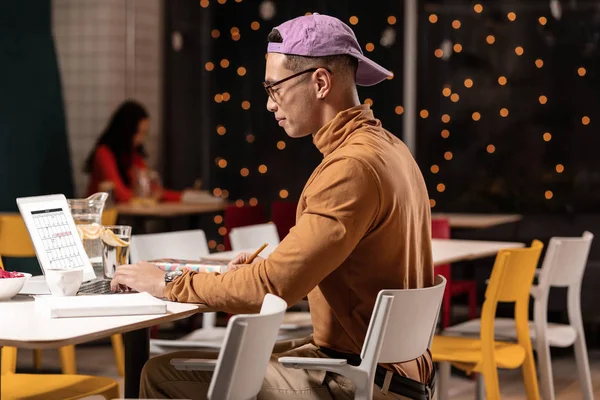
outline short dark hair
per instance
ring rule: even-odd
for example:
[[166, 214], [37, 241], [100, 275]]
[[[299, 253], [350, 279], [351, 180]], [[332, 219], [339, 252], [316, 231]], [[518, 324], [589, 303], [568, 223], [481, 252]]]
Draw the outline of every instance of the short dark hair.
[[[302, 56], [286, 54], [286, 68], [294, 72], [298, 72], [315, 67], [323, 67], [335, 72], [348, 73], [354, 78], [356, 77], [356, 73], [358, 66], [358, 59], [349, 55], [336, 55], [317, 57]], [[273, 43], [283, 43], [283, 39], [280, 33], [277, 29], [273, 29], [268, 36], [268, 42]]]

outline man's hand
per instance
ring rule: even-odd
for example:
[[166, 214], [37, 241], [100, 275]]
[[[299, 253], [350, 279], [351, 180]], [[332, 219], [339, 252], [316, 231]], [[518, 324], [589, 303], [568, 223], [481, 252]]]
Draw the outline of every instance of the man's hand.
[[[227, 272], [233, 271], [243, 267], [246, 266], [250, 265], [250, 264], [245, 264], [247, 260], [251, 257], [252, 253], [240, 253], [239, 255], [235, 257], [232, 261], [229, 262]], [[251, 264], [252, 264], [260, 262], [264, 260], [264, 258], [260, 257], [257, 256], [252, 262]]]
[[164, 276], [165, 278], [165, 272], [154, 265], [145, 261], [142, 261], [132, 265], [124, 265], [117, 267], [114, 277], [111, 282], [111, 290], [114, 292], [131, 290], [132, 289], [139, 292], [147, 292], [156, 297], [162, 298], [165, 286]]

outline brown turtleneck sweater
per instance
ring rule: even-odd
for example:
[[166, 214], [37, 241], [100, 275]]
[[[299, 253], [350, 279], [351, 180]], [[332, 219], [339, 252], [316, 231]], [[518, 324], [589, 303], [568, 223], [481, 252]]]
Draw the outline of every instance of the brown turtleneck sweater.
[[[378, 292], [383, 289], [418, 288], [434, 285], [431, 245], [429, 198], [421, 172], [406, 146], [383, 128], [366, 104], [342, 111], [314, 135], [314, 143], [324, 157], [306, 184], [299, 201], [296, 225], [266, 260], [225, 274], [187, 273], [166, 287], [165, 296], [171, 300], [204, 303], [211, 307], [231, 313], [258, 312], [265, 294], [272, 293], [282, 297], [290, 306], [308, 295], [316, 344], [342, 352], [360, 354]], [[425, 382], [428, 378], [432, 367], [429, 356], [396, 366], [400, 373]]]

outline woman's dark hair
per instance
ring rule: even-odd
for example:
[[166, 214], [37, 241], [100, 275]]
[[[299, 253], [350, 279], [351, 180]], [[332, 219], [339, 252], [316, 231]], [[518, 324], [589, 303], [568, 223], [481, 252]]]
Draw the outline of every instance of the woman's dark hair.
[[123, 103], [113, 114], [107, 126], [86, 160], [84, 171], [88, 173], [92, 172], [95, 153], [99, 145], [107, 145], [113, 153], [117, 164], [120, 175], [125, 184], [130, 185], [130, 178], [128, 172], [132, 164], [132, 156], [135, 151], [145, 157], [143, 146], [133, 149], [133, 139], [138, 130], [138, 126], [140, 121], [149, 117], [147, 110], [139, 103], [131, 100]]

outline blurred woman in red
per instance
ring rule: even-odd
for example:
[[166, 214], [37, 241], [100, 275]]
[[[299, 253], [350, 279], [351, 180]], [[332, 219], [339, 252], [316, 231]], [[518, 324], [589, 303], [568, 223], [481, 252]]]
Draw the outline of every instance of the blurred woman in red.
[[[85, 172], [90, 173], [90, 179], [88, 189], [88, 194], [98, 193], [100, 183], [107, 181], [112, 182], [114, 187], [114, 198], [116, 202], [128, 202], [134, 197], [133, 184], [137, 173], [147, 171], [146, 156], [143, 144], [149, 129], [149, 115], [142, 105], [134, 101], [126, 101], [116, 110], [104, 132], [89, 155], [85, 165]], [[167, 201], [181, 201], [181, 192], [166, 190], [159, 188], [152, 188], [160, 191], [160, 200]]]

